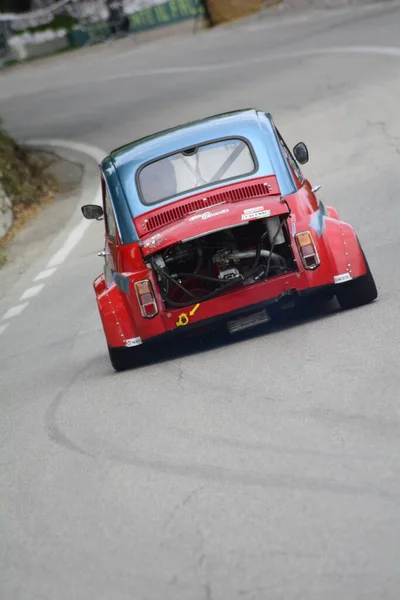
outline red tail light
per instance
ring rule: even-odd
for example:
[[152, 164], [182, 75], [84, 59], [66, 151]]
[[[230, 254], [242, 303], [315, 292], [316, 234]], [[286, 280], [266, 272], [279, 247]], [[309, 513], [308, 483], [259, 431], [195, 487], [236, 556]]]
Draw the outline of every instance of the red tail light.
[[310, 270], [315, 269], [320, 265], [320, 261], [311, 233], [308, 231], [299, 233], [295, 236], [299, 252], [302, 259], [303, 264], [305, 268]]
[[135, 290], [142, 316], [146, 318], [151, 318], [158, 314], [158, 308], [150, 280], [144, 280], [135, 283]]

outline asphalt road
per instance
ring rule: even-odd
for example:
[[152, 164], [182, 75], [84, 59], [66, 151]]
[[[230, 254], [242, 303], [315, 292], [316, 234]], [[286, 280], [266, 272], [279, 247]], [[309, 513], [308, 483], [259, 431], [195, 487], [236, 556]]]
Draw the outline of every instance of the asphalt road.
[[[306, 20], [251, 21], [215, 32], [135, 48], [131, 40], [27, 65], [0, 75], [0, 110], [12, 132], [23, 138], [53, 138], [83, 142], [106, 150], [162, 127], [233, 108], [252, 106], [270, 111], [291, 145], [302, 139], [310, 149], [310, 162], [304, 170], [313, 184], [322, 184], [321, 198], [355, 226], [379, 286], [380, 299], [368, 307], [341, 313], [334, 303], [325, 314], [306, 320], [300, 318], [236, 341], [206, 340], [191, 347], [163, 348], [133, 370], [116, 375], [110, 367], [91, 284], [103, 265], [95, 253], [102, 248], [102, 223], [93, 223], [52, 276], [32, 284], [81, 220], [72, 210], [58, 238], [53, 235], [36, 259], [3, 288], [0, 303], [1, 455], [0, 598], [6, 600], [378, 600], [397, 600], [400, 596], [400, 375], [399, 268], [400, 184], [399, 171], [400, 149], [400, 14], [399, 5], [387, 2], [383, 5], [314, 16]], [[81, 201], [91, 201], [96, 187], [91, 165]], [[20, 300], [26, 289], [45, 284], [29, 301]], [[1, 315], [26, 303], [8, 319]]]

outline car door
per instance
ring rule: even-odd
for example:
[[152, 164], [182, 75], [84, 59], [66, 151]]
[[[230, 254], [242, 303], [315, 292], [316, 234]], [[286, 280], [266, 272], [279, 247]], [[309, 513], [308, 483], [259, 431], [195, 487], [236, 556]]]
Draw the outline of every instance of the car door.
[[104, 256], [104, 275], [107, 286], [110, 286], [114, 281], [113, 277], [115, 272], [117, 272], [117, 261], [118, 239], [118, 235], [112, 202], [108, 189], [103, 178], [102, 179], [102, 185], [103, 205], [105, 225], [105, 244], [104, 251], [99, 253], [99, 255]]

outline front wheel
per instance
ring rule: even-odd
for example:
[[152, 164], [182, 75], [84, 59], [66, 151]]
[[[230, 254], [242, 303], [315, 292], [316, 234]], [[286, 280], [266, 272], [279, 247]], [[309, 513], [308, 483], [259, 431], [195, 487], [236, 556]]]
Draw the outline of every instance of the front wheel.
[[377, 298], [378, 294], [376, 285], [363, 251], [361, 249], [367, 270], [365, 275], [340, 285], [340, 289], [336, 293], [336, 297], [342, 309], [349, 309], [364, 305], [372, 302]]
[[115, 371], [119, 372], [127, 369], [133, 366], [132, 348], [120, 347], [112, 347], [108, 346], [108, 350], [111, 364]]

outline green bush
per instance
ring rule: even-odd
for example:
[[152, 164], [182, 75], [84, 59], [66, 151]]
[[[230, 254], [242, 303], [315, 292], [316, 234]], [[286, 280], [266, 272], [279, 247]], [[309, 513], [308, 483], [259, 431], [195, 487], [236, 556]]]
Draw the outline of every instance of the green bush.
[[49, 177], [43, 175], [43, 166], [39, 161], [35, 159], [32, 152], [16, 143], [4, 130], [0, 119], [0, 181], [4, 190], [11, 201], [14, 215], [16, 216], [27, 208], [40, 203], [53, 187], [53, 183]]
[[75, 26], [79, 23], [75, 18], [69, 15], [55, 15], [52, 21], [48, 23], [35, 27], [31, 27], [24, 30], [20, 31], [13, 32], [13, 35], [21, 35], [26, 32], [33, 33], [44, 31], [49, 29], [56, 30], [64, 29], [68, 32], [72, 31]]

